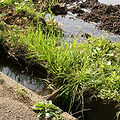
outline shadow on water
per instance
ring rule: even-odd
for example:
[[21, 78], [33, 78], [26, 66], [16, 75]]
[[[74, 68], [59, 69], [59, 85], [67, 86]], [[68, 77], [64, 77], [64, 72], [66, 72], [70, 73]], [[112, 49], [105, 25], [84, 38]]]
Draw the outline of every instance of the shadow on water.
[[40, 94], [44, 96], [50, 93], [50, 92], [47, 88], [47, 86], [45, 82], [42, 78], [38, 78], [34, 76], [28, 75], [30, 74], [25, 74], [24, 72], [24, 68], [19, 68], [15, 66], [7, 60], [3, 59], [1, 60], [0, 58], [0, 71], [16, 81], [29, 89], [37, 93], [38, 94]]

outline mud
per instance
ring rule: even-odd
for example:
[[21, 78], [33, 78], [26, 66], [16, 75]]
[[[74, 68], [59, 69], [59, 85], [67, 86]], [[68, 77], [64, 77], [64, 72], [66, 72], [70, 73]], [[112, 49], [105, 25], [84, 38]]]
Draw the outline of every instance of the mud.
[[12, 25], [17, 25], [24, 26], [25, 22], [27, 25], [30, 21], [26, 16], [26, 11], [21, 11], [23, 12], [19, 13], [15, 10], [14, 11], [14, 7], [12, 6], [7, 6], [5, 7], [1, 7], [0, 9], [0, 13], [3, 14], [2, 20], [7, 24]]
[[85, 108], [84, 112], [85, 118], [87, 120], [116, 120], [116, 114], [120, 109], [119, 103], [116, 101], [111, 100], [113, 99], [102, 99], [98, 97], [96, 98], [95, 96], [100, 92], [98, 92], [93, 89], [90, 89], [84, 93], [84, 105], [85, 103], [84, 110]]
[[71, 4], [75, 2], [79, 2], [79, 0], [60, 0], [61, 3]]
[[[77, 18], [79, 18], [85, 21], [86, 22], [93, 22], [98, 23], [97, 27], [102, 30], [103, 30], [117, 34], [119, 34], [120, 36], [120, 5], [109, 5], [103, 4], [99, 2], [97, 1], [99, 0], [86, 0], [85, 2], [79, 3], [75, 6], [69, 9], [69, 11], [70, 11], [75, 14], [75, 13], [77, 14]], [[82, 8], [88, 9], [91, 11], [89, 12], [86, 11], [86, 12], [82, 10]]]
[[58, 15], [66, 15], [67, 13], [67, 8], [64, 4], [63, 6], [58, 4], [54, 5], [51, 7], [51, 9], [53, 13], [53, 14]]
[[[36, 16], [34, 13], [33, 15], [28, 13], [26, 10], [23, 10], [19, 12], [17, 11], [16, 10], [14, 6], [15, 5], [8, 5], [10, 6], [2, 7], [0, 9], [0, 14], [2, 15], [1, 20], [3, 21], [8, 25], [16, 25], [22, 28], [26, 28], [33, 20], [33, 25], [36, 25], [37, 21], [38, 20], [34, 18], [36, 18]], [[45, 27], [46, 23], [45, 20], [43, 18], [39, 18], [39, 22], [41, 22]]]
[[110, 100], [105, 101], [99, 98], [96, 99], [95, 97], [89, 104], [85, 104], [85, 109], [89, 111], [85, 111], [84, 113], [85, 117], [86, 120], [116, 120], [116, 114], [119, 110], [119, 108], [116, 108], [117, 105], [115, 101], [114, 102], [112, 101], [108, 101]]

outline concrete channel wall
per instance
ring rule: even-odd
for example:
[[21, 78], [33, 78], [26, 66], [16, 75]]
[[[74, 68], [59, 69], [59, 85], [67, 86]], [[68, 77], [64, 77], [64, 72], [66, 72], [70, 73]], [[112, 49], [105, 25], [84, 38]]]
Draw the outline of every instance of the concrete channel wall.
[[[46, 100], [41, 96], [34, 93], [34, 92], [20, 84], [6, 75], [1, 72], [0, 73], [0, 79], [3, 79], [5, 83], [9, 86], [13, 88], [14, 91], [15, 89], [15, 91], [19, 89], [25, 89], [23, 90], [27, 91], [27, 96], [35, 103], [38, 101], [42, 101], [46, 102], [48, 100]], [[62, 114], [66, 119], [67, 120], [78, 120], [69, 114], [65, 112], [62, 113]]]

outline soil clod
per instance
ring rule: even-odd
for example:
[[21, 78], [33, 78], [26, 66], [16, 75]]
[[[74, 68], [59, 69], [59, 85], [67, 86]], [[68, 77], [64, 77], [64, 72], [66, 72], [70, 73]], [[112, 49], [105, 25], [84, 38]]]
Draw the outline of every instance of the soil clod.
[[63, 15], [67, 14], [67, 8], [64, 4], [64, 6], [60, 5], [56, 4], [58, 5], [53, 5], [51, 9], [53, 13], [53, 14], [58, 15]]
[[[77, 14], [77, 18], [83, 19], [86, 22], [93, 22], [98, 23], [97, 28], [101, 29], [102, 30], [103, 30], [117, 34], [119, 34], [120, 36], [120, 5], [108, 5], [100, 3], [98, 0], [86, 0], [85, 2], [79, 3], [74, 7], [70, 8], [69, 11], [70, 11], [75, 14], [75, 13]], [[88, 9], [91, 11], [89, 12], [84, 12], [84, 11], [80, 9], [83, 8]]]

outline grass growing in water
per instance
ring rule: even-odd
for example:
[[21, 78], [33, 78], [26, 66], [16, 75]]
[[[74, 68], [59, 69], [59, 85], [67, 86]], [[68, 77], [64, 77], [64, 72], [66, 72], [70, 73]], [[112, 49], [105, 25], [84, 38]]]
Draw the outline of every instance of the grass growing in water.
[[10, 37], [16, 46], [17, 45], [27, 46], [30, 52], [27, 57], [32, 58], [32, 59], [43, 63], [44, 65], [48, 70], [48, 72], [52, 74], [52, 77], [49, 79], [57, 86], [64, 86], [62, 95], [63, 93], [65, 97], [65, 98], [70, 100], [69, 103], [71, 107], [75, 100], [76, 102], [76, 98], [80, 99], [83, 93], [91, 88], [95, 88], [98, 92], [98, 96], [104, 99], [113, 99], [119, 101], [120, 101], [120, 47], [120, 43], [112, 43], [108, 40], [110, 39], [97, 38], [91, 37], [87, 42], [83, 43], [78, 43], [77, 40], [73, 41], [70, 43], [65, 42], [63, 38], [62, 38], [60, 34], [57, 36], [52, 32], [49, 33], [51, 34], [43, 34], [41, 29], [39, 26], [37, 30], [34, 30], [32, 26], [27, 30], [26, 34], [25, 34], [19, 32], [14, 34], [10, 34]]

